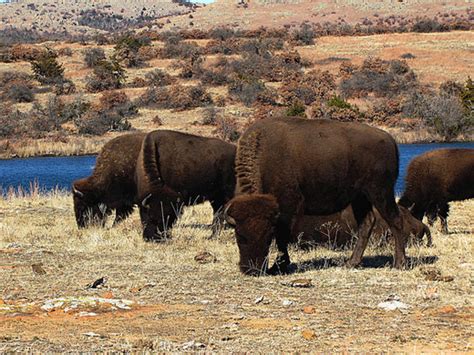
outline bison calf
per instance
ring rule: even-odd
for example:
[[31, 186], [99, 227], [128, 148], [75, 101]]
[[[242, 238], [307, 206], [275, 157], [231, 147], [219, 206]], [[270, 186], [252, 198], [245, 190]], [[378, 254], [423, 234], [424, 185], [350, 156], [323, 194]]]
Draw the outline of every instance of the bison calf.
[[[342, 211], [328, 216], [309, 216], [305, 215], [298, 218], [295, 224], [292, 234], [297, 240], [298, 246], [305, 248], [317, 245], [327, 245], [331, 247], [344, 247], [349, 245], [352, 240], [354, 235], [358, 228], [357, 222], [355, 218], [351, 207], [350, 206]], [[426, 234], [427, 239], [427, 246], [432, 246], [432, 239], [429, 227], [412, 216], [408, 209], [398, 206], [403, 219], [403, 231], [412, 238], [409, 240], [414, 243], [421, 243]], [[381, 243], [385, 242], [387, 237], [391, 237], [390, 228], [380, 215], [377, 210], [374, 210], [375, 222], [371, 235]]]
[[119, 222], [131, 214], [136, 200], [136, 186], [134, 177], [136, 162], [146, 133], [135, 133], [119, 136], [106, 143], [97, 158], [95, 167], [91, 176], [73, 182], [72, 187], [75, 216], [79, 228], [85, 227], [91, 222], [97, 222], [103, 225], [107, 216], [115, 209], [117, 214], [114, 223]]
[[[265, 271], [270, 244], [275, 238], [279, 253], [275, 263], [269, 272], [286, 272], [290, 261], [287, 246], [290, 241], [295, 217], [303, 215], [327, 215], [335, 213], [351, 205], [359, 230], [364, 230], [363, 226], [372, 222], [367, 216], [375, 206], [389, 226], [395, 241], [394, 266], [400, 268], [404, 266], [406, 235], [402, 230], [403, 224], [394, 196], [394, 187], [398, 174], [399, 155], [397, 146], [393, 138], [384, 131], [362, 124], [337, 122], [329, 120], [308, 120], [290, 117], [286, 118], [261, 120], [249, 127], [239, 140], [236, 161], [236, 197], [229, 203], [226, 214], [228, 222], [234, 226], [240, 255], [239, 265], [242, 272], [256, 274]], [[368, 241], [369, 233], [360, 233], [348, 265], [355, 266], [360, 263]]]
[[407, 174], [405, 180], [405, 190], [399, 202], [400, 205], [410, 209], [413, 215], [421, 221], [426, 214], [428, 216], [428, 220], [431, 225], [438, 216], [441, 221], [443, 233], [448, 233], [447, 219], [449, 212], [448, 202], [474, 198], [474, 149], [440, 149], [425, 153], [413, 159], [409, 165]]
[[219, 218], [218, 213], [224, 204], [232, 198], [235, 186], [234, 164], [236, 147], [219, 139], [201, 137], [189, 134], [166, 130], [160, 130], [149, 133], [144, 139], [137, 163], [136, 172], [136, 180], [140, 202], [140, 215], [143, 227], [143, 236], [145, 240], [163, 241], [167, 236], [167, 232], [181, 212], [181, 206], [209, 200], [215, 213], [215, 220]]

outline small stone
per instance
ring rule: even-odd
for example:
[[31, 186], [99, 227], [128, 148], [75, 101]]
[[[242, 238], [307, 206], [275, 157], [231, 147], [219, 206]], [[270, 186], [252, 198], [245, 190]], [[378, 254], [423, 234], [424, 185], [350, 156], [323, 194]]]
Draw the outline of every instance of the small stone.
[[297, 279], [289, 282], [288, 284], [290, 287], [307, 288], [313, 287], [311, 279]]
[[258, 297], [257, 297], [254, 302], [255, 304], [259, 304], [260, 303], [264, 300], [264, 296], [263, 295]]
[[293, 305], [294, 303], [293, 301], [285, 299], [285, 300], [282, 301], [282, 305], [286, 307]]
[[308, 314], [314, 314], [316, 311], [315, 307], [311, 306], [307, 306], [303, 308], [303, 313]]
[[33, 272], [37, 275], [45, 275], [46, 273], [42, 266], [42, 263], [37, 263], [39, 264], [31, 264]]
[[217, 259], [215, 255], [209, 252], [205, 251], [198, 253], [194, 258], [195, 261], [201, 264], [205, 264], [218, 262], [217, 261]]
[[103, 298], [108, 299], [113, 299], [114, 297], [113, 298], [113, 293], [110, 291], [108, 291], [104, 293], [100, 296]]
[[456, 308], [454, 306], [450, 305], [448, 305], [441, 307], [438, 311], [439, 313], [444, 314], [448, 314], [456, 312]]
[[303, 338], [307, 340], [314, 340], [316, 337], [316, 335], [314, 331], [307, 329], [305, 330], [303, 330], [302, 333]]

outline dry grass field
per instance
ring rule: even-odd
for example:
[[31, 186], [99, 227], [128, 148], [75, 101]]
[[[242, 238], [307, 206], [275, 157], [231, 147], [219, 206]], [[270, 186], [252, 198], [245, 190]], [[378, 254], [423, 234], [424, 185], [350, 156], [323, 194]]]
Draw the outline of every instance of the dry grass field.
[[[409, 247], [410, 267], [404, 271], [390, 269], [391, 248], [369, 247], [364, 260], [364, 267], [352, 270], [341, 265], [350, 251], [333, 251], [321, 248], [310, 251], [290, 250], [296, 269], [291, 275], [254, 278], [241, 275], [237, 269], [238, 253], [231, 230], [225, 230], [215, 239], [210, 239], [211, 210], [209, 204], [188, 208], [173, 230], [173, 239], [163, 244], [144, 243], [137, 213], [116, 228], [77, 230], [73, 214], [71, 196], [61, 191], [49, 195], [11, 196], [0, 201], [0, 351], [44, 352], [49, 351], [185, 351], [218, 352], [268, 352], [272, 351], [469, 352], [473, 351], [473, 302], [474, 200], [451, 204], [450, 235], [440, 235], [438, 223], [432, 228], [435, 247]], [[389, 299], [398, 299], [407, 307], [391, 311], [380, 308], [379, 304]], [[89, 288], [85, 286], [104, 276], [108, 280], [102, 288]]]

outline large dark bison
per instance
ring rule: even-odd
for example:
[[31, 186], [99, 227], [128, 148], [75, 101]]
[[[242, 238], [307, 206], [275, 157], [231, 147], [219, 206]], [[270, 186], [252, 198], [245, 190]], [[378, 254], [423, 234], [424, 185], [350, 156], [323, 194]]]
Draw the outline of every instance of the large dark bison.
[[179, 215], [182, 206], [209, 200], [215, 215], [215, 223], [223, 206], [233, 197], [235, 185], [235, 177], [234, 168], [236, 147], [219, 139], [202, 137], [184, 133], [166, 130], [160, 130], [149, 133], [144, 139], [137, 163], [136, 178], [139, 198], [141, 202], [139, 206], [141, 220], [144, 228], [143, 235], [145, 240], [161, 241], [167, 237], [167, 231]]
[[77, 223], [80, 228], [86, 227], [91, 222], [104, 224], [107, 216], [115, 209], [116, 215], [114, 223], [118, 223], [132, 213], [133, 207], [136, 202], [135, 166], [145, 133], [133, 133], [120, 136], [111, 140], [105, 144], [97, 158], [95, 167], [91, 176], [74, 181], [72, 185], [74, 208]]
[[[342, 211], [326, 216], [311, 216], [305, 215], [297, 218], [293, 229], [292, 236], [297, 242], [299, 246], [305, 248], [317, 245], [327, 245], [331, 247], [345, 247], [349, 245], [358, 229], [358, 226], [351, 205]], [[422, 242], [425, 234], [427, 238], [427, 246], [432, 246], [432, 240], [429, 227], [412, 216], [408, 209], [398, 206], [403, 219], [403, 231], [410, 236], [410, 241], [417, 244]], [[371, 234], [375, 240], [379, 240], [382, 245], [391, 236], [390, 228], [380, 215], [378, 211], [374, 210], [375, 223]]]
[[474, 198], [474, 149], [440, 149], [425, 153], [413, 159], [409, 166], [405, 181], [405, 190], [399, 202], [399, 204], [410, 209], [412, 213], [417, 219], [422, 220], [426, 213], [429, 222], [431, 225], [438, 216], [441, 220], [443, 233], [448, 233], [447, 219], [449, 212], [448, 202]]
[[[275, 238], [279, 254], [274, 265], [268, 272], [286, 272], [290, 261], [287, 248], [295, 221], [301, 215], [326, 215], [338, 212], [351, 205], [360, 231], [365, 223], [373, 225], [373, 218], [367, 218], [374, 206], [390, 227], [395, 241], [394, 267], [400, 268], [404, 266], [406, 235], [402, 232], [403, 222], [394, 197], [394, 185], [398, 175], [399, 155], [397, 145], [391, 136], [384, 131], [361, 124], [336, 122], [328, 120], [308, 120], [290, 117], [278, 119], [264, 119], [250, 126], [239, 140], [236, 159], [237, 195], [226, 207], [227, 222], [234, 226], [240, 255], [239, 267], [243, 273], [257, 274], [265, 270], [270, 244]], [[359, 233], [353, 253], [347, 264], [352, 267], [360, 264], [371, 230], [367, 227], [368, 233]]]

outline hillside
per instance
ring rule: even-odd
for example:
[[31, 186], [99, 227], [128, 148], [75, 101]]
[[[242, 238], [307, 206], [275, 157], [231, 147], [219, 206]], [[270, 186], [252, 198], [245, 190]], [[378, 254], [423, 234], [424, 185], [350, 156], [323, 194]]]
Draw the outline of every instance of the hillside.
[[402, 24], [419, 17], [453, 19], [457, 17], [472, 20], [472, 1], [395, 0], [383, 1], [349, 0], [316, 1], [308, 0], [217, 0], [216, 2], [199, 9], [192, 15], [192, 19], [187, 16], [176, 16], [171, 19], [171, 23], [165, 24], [165, 28], [170, 29], [175, 27], [184, 28], [206, 29], [218, 26], [230, 26], [243, 29], [254, 29], [264, 26], [268, 27], [297, 26], [303, 22], [314, 23], [320, 23], [358, 24], [371, 23], [375, 24], [386, 19], [390, 24]]
[[4, 4], [0, 4], [1, 13], [0, 22], [0, 30], [12, 28], [26, 30], [36, 31], [40, 34], [49, 33], [67, 33], [71, 35], [93, 35], [99, 33], [121, 31], [138, 27], [148, 26], [158, 19], [185, 14], [193, 11], [193, 5], [186, 6], [170, 0], [153, 1], [149, 0], [124, 1], [114, 0], [103, 0], [93, 1], [87, 0], [61, 1], [51, 0], [31, 0], [25, 1], [21, 1]]

